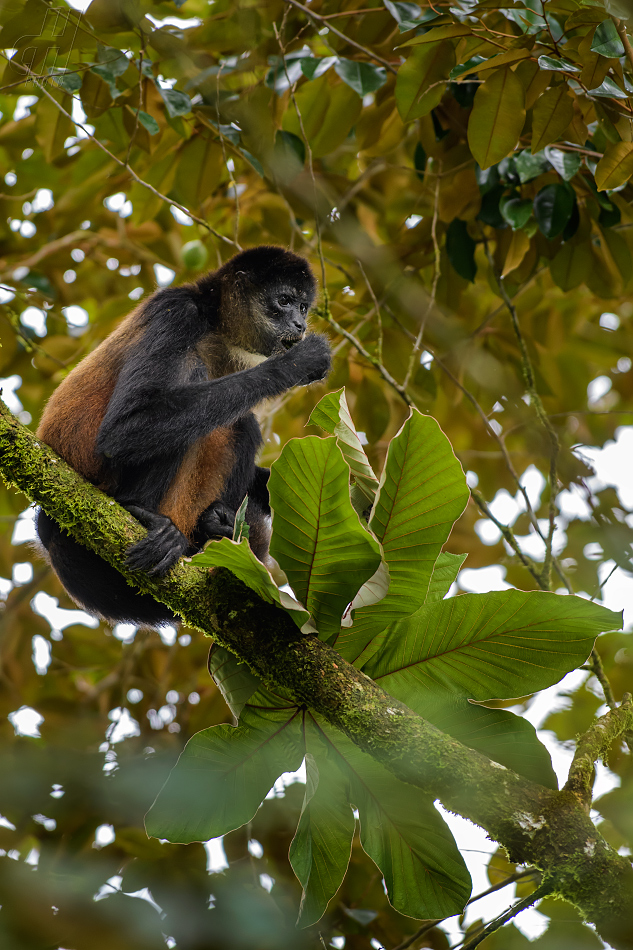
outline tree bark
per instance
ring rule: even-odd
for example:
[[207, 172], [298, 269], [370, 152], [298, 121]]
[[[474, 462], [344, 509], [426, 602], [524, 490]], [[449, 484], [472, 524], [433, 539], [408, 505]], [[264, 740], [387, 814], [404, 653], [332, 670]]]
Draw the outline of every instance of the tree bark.
[[[162, 582], [128, 572], [120, 566], [126, 548], [146, 533], [127, 512], [79, 476], [17, 420], [0, 401], [0, 466], [4, 479], [39, 504], [80, 542], [118, 568], [130, 583], [170, 606], [189, 625], [199, 629], [240, 658], [268, 685], [286, 688], [299, 705], [309, 706], [403, 780], [438, 798], [444, 806], [476, 823], [507, 849], [511, 861], [537, 866], [551, 884], [552, 892], [574, 904], [602, 937], [619, 950], [633, 950], [633, 870], [629, 858], [619, 855], [601, 836], [588, 816], [585, 782], [580, 795], [573, 782], [558, 793], [531, 782], [445, 734], [406, 707], [317, 638], [301, 634], [286, 612], [265, 602], [224, 568], [209, 572], [181, 561]], [[633, 726], [633, 712], [629, 702], [603, 724], [613, 739]], [[586, 758], [591, 742], [582, 746]]]

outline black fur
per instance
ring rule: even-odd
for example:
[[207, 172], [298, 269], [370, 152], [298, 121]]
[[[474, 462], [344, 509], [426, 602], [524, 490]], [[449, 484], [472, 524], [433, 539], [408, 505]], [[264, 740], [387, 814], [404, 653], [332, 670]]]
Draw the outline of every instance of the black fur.
[[[268, 470], [254, 465], [262, 434], [251, 410], [264, 399], [277, 396], [295, 386], [325, 378], [330, 367], [330, 351], [325, 337], [305, 333], [307, 312], [315, 297], [315, 282], [306, 261], [282, 248], [258, 247], [239, 254], [218, 270], [187, 286], [159, 290], [147, 300], [140, 315], [142, 331], [123, 361], [97, 435], [95, 449], [102, 466], [106, 490], [148, 529], [148, 535], [129, 550], [126, 565], [163, 577], [181, 556], [196, 551], [211, 537], [232, 536], [235, 513], [247, 493], [251, 545], [258, 557], [266, 556], [268, 543]], [[136, 593], [116, 570], [66, 536], [44, 512], [38, 513], [38, 533], [64, 586], [80, 605], [114, 623], [122, 620], [151, 625], [174, 621], [173, 613], [150, 597]], [[189, 540], [159, 508], [189, 449], [218, 427], [231, 430], [234, 459], [220, 496], [200, 514]], [[236, 370], [236, 361], [250, 359], [250, 353], [266, 357], [260, 364]], [[201, 345], [212, 356], [201, 357]], [[78, 397], [69, 385], [72, 400]], [[73, 431], [63, 437], [73, 440]]]

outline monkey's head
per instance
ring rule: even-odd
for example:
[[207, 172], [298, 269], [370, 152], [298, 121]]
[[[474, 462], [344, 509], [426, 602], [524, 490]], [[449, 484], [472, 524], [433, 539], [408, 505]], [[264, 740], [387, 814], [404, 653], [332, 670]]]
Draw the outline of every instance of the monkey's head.
[[281, 247], [260, 246], [241, 252], [224, 265], [215, 275], [221, 280], [222, 302], [220, 307], [223, 337], [228, 341], [251, 352], [269, 356], [289, 348], [301, 340], [306, 332], [307, 315], [316, 295], [316, 282], [309, 265], [305, 259]]

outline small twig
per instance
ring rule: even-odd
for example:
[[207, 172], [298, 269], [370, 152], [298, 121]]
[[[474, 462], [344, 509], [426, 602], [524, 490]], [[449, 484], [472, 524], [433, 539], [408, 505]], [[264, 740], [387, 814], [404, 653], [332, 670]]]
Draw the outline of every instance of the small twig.
[[594, 766], [596, 761], [605, 755], [614, 740], [633, 728], [633, 699], [630, 693], [625, 693], [621, 704], [610, 710], [596, 721], [583, 736], [579, 738], [564, 790], [574, 794], [588, 814], [591, 806], [593, 782], [595, 771]]
[[491, 922], [473, 938], [466, 943], [454, 945], [454, 947], [461, 946], [462, 950], [473, 950], [485, 939], [515, 917], [524, 910], [532, 906], [539, 900], [554, 890], [554, 884], [550, 879], [542, 883], [532, 894], [517, 902], [504, 913]]
[[[439, 206], [440, 178], [437, 177], [435, 186], [434, 207], [431, 232], [434, 251], [434, 272], [430, 295], [410, 357], [403, 385], [404, 389], [408, 387], [420, 349], [427, 320], [435, 303], [440, 273], [440, 250], [437, 235], [437, 226]], [[440, 174], [442, 169], [442, 164], [440, 161], [439, 166]]]
[[633, 70], [633, 48], [626, 32], [626, 26], [624, 22], [614, 17], [612, 17], [614, 23], [622, 41], [625, 50], [625, 54], [630, 66]]
[[138, 130], [139, 122], [139, 114], [141, 109], [143, 94], [143, 67], [144, 45], [144, 34], [142, 29], [139, 29], [141, 43], [139, 53], [139, 61], [138, 66], [139, 74], [138, 103], [135, 114], [135, 123], [133, 131], [129, 141], [126, 155], [125, 164], [129, 166], [130, 154]]
[[542, 577], [531, 561], [524, 553], [521, 549], [512, 531], [509, 526], [505, 525], [495, 517], [481, 494], [476, 489], [472, 488], [470, 490], [472, 498], [480, 509], [496, 526], [512, 549], [513, 549], [520, 560], [542, 589], [548, 589], [543, 586]]
[[484, 246], [487, 259], [501, 296], [508, 310], [519, 347], [523, 373], [528, 393], [537, 416], [548, 435], [551, 447], [549, 480], [550, 484], [549, 513], [549, 530], [545, 540], [546, 549], [543, 567], [541, 575], [547, 590], [551, 589], [551, 570], [553, 558], [552, 552], [556, 512], [557, 465], [560, 443], [556, 432], [546, 413], [536, 386], [534, 374], [526, 343], [521, 330], [516, 309], [504, 286], [502, 277], [497, 272], [487, 241], [484, 236]]
[[[528, 870], [518, 871], [513, 873], [500, 882], [491, 886], [468, 900], [466, 906], [468, 906], [489, 895], [517, 881], [540, 874], [537, 869], [533, 868]], [[433, 929], [446, 918], [440, 918], [432, 920], [426, 921], [415, 933], [396, 946], [391, 950], [406, 950], [421, 937]]]
[[374, 311], [377, 317], [378, 331], [378, 337], [376, 349], [376, 355], [378, 360], [382, 365], [383, 359], [383, 329], [381, 309], [372, 286], [368, 278], [360, 260], [356, 261], [373, 302], [374, 306]]
[[383, 59], [375, 53], [351, 39], [327, 22], [323, 16], [314, 12], [296, 0], [286, 0], [286, 2], [291, 4], [302, 12], [312, 20], [326, 24], [330, 31], [350, 45], [361, 51], [369, 58], [378, 62], [395, 75], [397, 75], [397, 71], [388, 60]]

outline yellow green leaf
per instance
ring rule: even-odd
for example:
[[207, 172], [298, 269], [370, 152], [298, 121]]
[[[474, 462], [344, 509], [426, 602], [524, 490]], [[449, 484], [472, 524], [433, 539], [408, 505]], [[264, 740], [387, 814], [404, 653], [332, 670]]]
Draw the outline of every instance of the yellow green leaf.
[[414, 37], [401, 45], [403, 47], [425, 45], [432, 43], [436, 43], [446, 39], [456, 38], [471, 35], [471, 28], [466, 24], [448, 24], [429, 29], [426, 33]]
[[536, 103], [533, 112], [532, 137], [531, 150], [533, 154], [541, 151], [544, 147], [557, 140], [570, 123], [574, 117], [573, 102], [568, 94], [566, 82], [546, 90]]
[[[53, 101], [46, 97], [42, 97], [38, 102], [37, 111], [36, 137], [47, 162], [52, 162], [64, 149], [64, 141], [74, 133], [74, 127], [72, 121], [63, 113]], [[60, 91], [58, 100], [63, 104], [67, 111], [71, 104], [70, 96], [64, 96]], [[56, 100], [59, 94], [54, 93]]]
[[446, 88], [446, 80], [455, 63], [455, 52], [452, 42], [445, 40], [438, 44], [423, 46], [416, 48], [401, 67], [397, 76], [395, 93], [396, 103], [402, 120], [408, 122], [428, 114], [440, 101]]
[[627, 142], [608, 143], [603, 156], [596, 167], [595, 176], [596, 185], [599, 191], [615, 188], [627, 181], [633, 173], [633, 143]]
[[460, 79], [472, 72], [480, 73], [492, 69], [509, 65], [530, 58], [532, 54], [530, 50], [526, 49], [512, 49], [493, 57], [489, 60], [474, 65], [469, 69], [461, 73]]
[[525, 121], [525, 95], [522, 83], [509, 68], [497, 71], [481, 85], [476, 94], [468, 126], [468, 140], [472, 154], [482, 169], [486, 169], [508, 155], [516, 146]]

